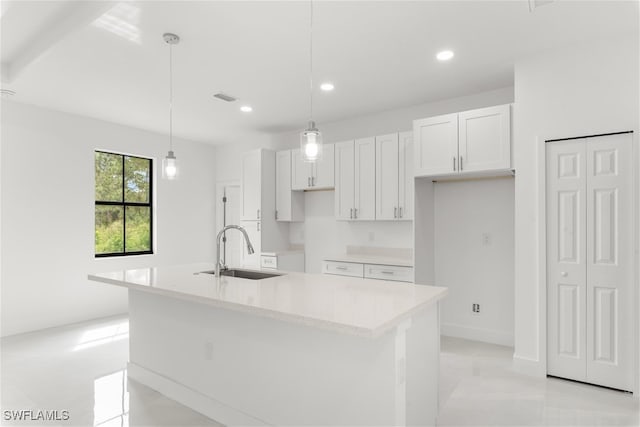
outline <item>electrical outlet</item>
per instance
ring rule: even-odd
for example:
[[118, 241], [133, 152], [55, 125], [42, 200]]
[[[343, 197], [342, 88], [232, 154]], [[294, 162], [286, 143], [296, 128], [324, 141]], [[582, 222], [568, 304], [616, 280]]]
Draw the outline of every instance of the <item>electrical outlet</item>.
[[480, 314], [480, 304], [476, 303], [473, 303], [472, 306], [472, 312], [475, 314]]
[[205, 360], [212, 360], [213, 354], [213, 343], [211, 342], [205, 342], [204, 351], [204, 356]]

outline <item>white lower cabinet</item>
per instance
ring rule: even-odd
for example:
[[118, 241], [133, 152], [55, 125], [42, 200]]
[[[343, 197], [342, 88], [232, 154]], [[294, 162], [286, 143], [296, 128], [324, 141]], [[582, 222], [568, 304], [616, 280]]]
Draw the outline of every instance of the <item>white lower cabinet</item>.
[[326, 274], [355, 277], [375, 279], [405, 282], [413, 282], [413, 267], [376, 264], [368, 264], [352, 262], [334, 261], [330, 261], [324, 260], [322, 267], [322, 273]]
[[359, 263], [340, 262], [334, 261], [324, 261], [322, 270], [323, 274], [329, 274], [345, 276], [358, 277], [364, 277], [364, 265]]
[[372, 264], [364, 264], [364, 277], [367, 278], [396, 281], [409, 282], [413, 282], [413, 268], [404, 266], [396, 266]]

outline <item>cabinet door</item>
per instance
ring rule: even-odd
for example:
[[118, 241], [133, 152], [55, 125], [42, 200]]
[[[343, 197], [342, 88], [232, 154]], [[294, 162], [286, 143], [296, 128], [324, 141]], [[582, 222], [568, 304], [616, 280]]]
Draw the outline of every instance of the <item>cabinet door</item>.
[[241, 187], [242, 197], [241, 220], [255, 220], [259, 219], [260, 212], [261, 180], [261, 150], [255, 150], [242, 154], [241, 159]]
[[355, 178], [354, 171], [354, 141], [347, 141], [349, 142], [335, 143], [335, 213], [336, 219], [348, 220], [352, 219], [352, 214], [354, 206], [354, 182]]
[[334, 144], [324, 144], [323, 149], [323, 155], [322, 160], [312, 164], [312, 178], [313, 176], [312, 186], [314, 189], [319, 188], [332, 188], [335, 186], [334, 182], [334, 169], [335, 165], [334, 156]]
[[252, 245], [254, 249], [254, 254], [248, 254], [246, 241], [242, 237], [242, 264], [246, 267], [253, 267], [260, 268], [261, 248], [261, 221], [241, 221], [241, 224], [245, 229]]
[[415, 176], [425, 176], [458, 173], [458, 114], [451, 114], [418, 120], [414, 121]]
[[276, 152], [276, 220], [288, 221], [292, 221], [292, 205], [291, 182], [291, 153], [290, 149], [285, 151]]
[[291, 160], [292, 186], [292, 190], [304, 190], [310, 188], [311, 171], [312, 163], [304, 162], [299, 149], [295, 149], [291, 150], [292, 162]]
[[399, 134], [399, 199], [398, 203], [399, 207], [398, 215], [400, 220], [412, 220], [414, 208], [414, 165], [413, 132], [404, 132]]
[[458, 114], [459, 126], [459, 170], [463, 172], [482, 171], [500, 169], [509, 169], [511, 165], [510, 140], [510, 105], [504, 105], [462, 112]]
[[359, 220], [375, 220], [375, 138], [371, 137], [355, 140], [354, 144], [355, 152], [355, 165], [354, 170], [355, 174], [354, 209], [354, 219]]
[[398, 202], [399, 180], [399, 165], [398, 134], [381, 135], [375, 138], [376, 149], [375, 188], [375, 219], [380, 220], [394, 220], [399, 219], [399, 206]]

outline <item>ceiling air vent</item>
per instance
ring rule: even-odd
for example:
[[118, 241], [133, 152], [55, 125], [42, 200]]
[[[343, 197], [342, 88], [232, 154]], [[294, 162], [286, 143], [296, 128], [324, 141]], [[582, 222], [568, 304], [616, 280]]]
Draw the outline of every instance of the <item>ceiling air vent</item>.
[[227, 102], [231, 102], [236, 101], [236, 98], [235, 98], [231, 96], [220, 92], [220, 93], [215, 94], [214, 97], [215, 97], [222, 100]]

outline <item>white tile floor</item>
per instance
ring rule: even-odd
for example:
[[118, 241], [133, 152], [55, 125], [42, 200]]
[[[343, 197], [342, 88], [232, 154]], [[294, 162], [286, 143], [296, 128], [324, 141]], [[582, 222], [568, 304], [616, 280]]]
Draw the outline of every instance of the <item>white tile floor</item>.
[[[33, 409], [68, 410], [71, 418], [66, 422], [45, 422], [44, 425], [117, 426], [218, 426], [215, 422], [133, 381], [127, 382], [125, 370], [128, 351], [128, 323], [126, 317], [117, 317], [6, 338], [1, 341], [1, 404], [3, 410]], [[623, 425], [640, 426], [640, 401], [628, 394], [562, 380], [526, 377], [513, 372], [510, 348], [450, 338], [442, 338], [440, 410], [439, 425]], [[12, 425], [39, 425], [44, 423], [20, 421]], [[2, 425], [10, 425], [2, 412]]]

